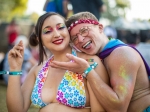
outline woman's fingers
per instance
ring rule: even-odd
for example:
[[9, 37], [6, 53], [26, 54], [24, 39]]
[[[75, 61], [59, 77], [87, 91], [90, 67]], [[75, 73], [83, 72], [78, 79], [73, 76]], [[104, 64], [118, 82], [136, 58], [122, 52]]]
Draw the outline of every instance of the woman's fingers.
[[16, 57], [18, 57], [22, 58], [22, 56], [20, 52], [21, 51], [15, 50]]
[[15, 58], [19, 56], [21, 59], [22, 57], [21, 53], [17, 50], [14, 49], [10, 51], [10, 56], [15, 57]]
[[22, 41], [21, 41], [16, 45], [14, 46], [12, 50], [10, 50], [10, 55], [14, 57], [17, 57], [18, 56], [22, 58], [23, 54], [23, 50], [24, 50]]

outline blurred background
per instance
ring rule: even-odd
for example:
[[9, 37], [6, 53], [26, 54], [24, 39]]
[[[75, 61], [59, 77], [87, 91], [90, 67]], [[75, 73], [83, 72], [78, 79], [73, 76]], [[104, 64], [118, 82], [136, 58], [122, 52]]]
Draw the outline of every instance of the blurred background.
[[[102, 0], [104, 7], [103, 11], [99, 11], [100, 15], [99, 20], [100, 24], [101, 22], [104, 26], [104, 33], [109, 37], [115, 38], [119, 39], [128, 44], [135, 47], [139, 45], [142, 42], [146, 43], [147, 40], [141, 40], [144, 39], [149, 39], [149, 44], [150, 45], [150, 35], [146, 35], [150, 33], [150, 13], [149, 15], [150, 9], [150, 0]], [[5, 70], [4, 66], [6, 55], [9, 50], [15, 43], [18, 37], [24, 38], [28, 39], [29, 36], [34, 29], [34, 26], [39, 16], [49, 11], [46, 8], [48, 7], [47, 3], [51, 1], [56, 1], [54, 0], [0, 0], [0, 63], [0, 70]], [[4, 77], [0, 74], [0, 112], [7, 112], [6, 103], [6, 94], [7, 82]], [[79, 5], [84, 6], [80, 3], [84, 1], [82, 0], [64, 0], [65, 2], [67, 4], [63, 5], [66, 9], [60, 6], [64, 11], [65, 9], [65, 18], [69, 17], [73, 14], [74, 14], [76, 9], [79, 8], [74, 5], [74, 1], [78, 2]], [[31, 54], [28, 56], [32, 56], [32, 61], [38, 60], [38, 53], [37, 48], [27, 45], [27, 49], [29, 50], [28, 54]], [[26, 68], [27, 72], [28, 71], [34, 63], [29, 62]], [[29, 112], [36, 112], [37, 110], [33, 107], [31, 105], [31, 110], [30, 108]], [[57, 0], [57, 3], [61, 3], [63, 0]], [[85, 6], [89, 4], [89, 3], [83, 5], [85, 5]], [[148, 55], [150, 61], [150, 54], [149, 56]], [[91, 1], [95, 2], [95, 0]], [[150, 47], [149, 45], [148, 51]]]
[[[103, 0], [103, 1], [106, 6], [107, 10], [102, 13], [101, 14], [100, 21], [106, 28], [106, 26], [110, 26], [114, 27], [117, 31], [116, 37], [122, 40], [125, 40], [125, 33], [128, 32], [134, 33], [137, 35], [139, 34], [140, 30], [149, 30], [150, 28], [150, 14], [149, 16], [150, 9], [149, 4], [150, 6], [150, 1], [148, 0]], [[0, 0], [0, 39], [1, 37], [0, 46], [0, 52], [2, 52], [6, 53], [8, 49], [8, 38], [5, 30], [7, 25], [8, 25], [14, 18], [20, 28], [20, 32], [18, 33], [28, 37], [30, 32], [31, 32], [31, 26], [32, 26], [36, 23], [37, 19], [40, 15], [44, 13], [43, 8], [45, 4], [46, 0]], [[67, 16], [71, 16], [73, 13], [73, 8], [71, 4], [71, 3], [67, 6], [68, 10], [69, 10]], [[134, 38], [136, 37], [130, 37], [132, 38], [137, 41], [138, 40]], [[76, 8], [75, 6], [74, 9]]]

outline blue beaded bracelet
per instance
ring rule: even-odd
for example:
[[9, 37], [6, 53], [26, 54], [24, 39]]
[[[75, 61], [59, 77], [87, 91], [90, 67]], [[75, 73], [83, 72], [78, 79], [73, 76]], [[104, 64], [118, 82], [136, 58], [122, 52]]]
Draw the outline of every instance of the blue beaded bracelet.
[[15, 75], [22, 75], [22, 71], [10, 71], [12, 72], [6, 71], [0, 71], [1, 76], [2, 74]]
[[92, 69], [96, 68], [97, 65], [99, 65], [95, 62], [91, 65], [89, 65], [91, 66], [87, 68], [82, 75], [86, 78], [88, 74]]

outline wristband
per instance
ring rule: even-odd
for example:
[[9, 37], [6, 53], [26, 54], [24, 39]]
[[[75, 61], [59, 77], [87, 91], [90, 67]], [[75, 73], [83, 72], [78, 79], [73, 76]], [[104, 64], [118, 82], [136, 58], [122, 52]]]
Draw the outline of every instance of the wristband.
[[22, 71], [11, 71], [13, 72], [9, 72], [9, 75], [22, 75]]
[[15, 75], [22, 75], [22, 71], [11, 71], [13, 72], [5, 71], [0, 71], [1, 76], [2, 74]]
[[95, 62], [91, 65], [89, 65], [91, 66], [87, 68], [82, 75], [86, 78], [88, 74], [92, 69], [96, 68], [97, 65], [99, 65]]

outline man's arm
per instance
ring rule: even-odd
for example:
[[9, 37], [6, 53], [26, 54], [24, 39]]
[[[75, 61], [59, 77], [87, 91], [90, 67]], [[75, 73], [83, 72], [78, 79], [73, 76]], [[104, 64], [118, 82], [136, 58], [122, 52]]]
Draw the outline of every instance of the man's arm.
[[89, 76], [88, 74], [87, 79], [90, 84], [93, 91], [97, 97], [99, 101], [102, 105], [107, 111], [108, 112], [127, 112], [127, 109], [131, 99], [134, 89], [137, 73], [140, 66], [140, 63], [139, 63], [141, 59], [137, 52], [135, 51], [131, 48], [124, 47], [120, 47], [115, 50], [104, 60], [104, 64], [107, 69], [109, 75], [110, 85], [109, 87], [106, 83], [105, 85], [104, 81], [101, 78], [93, 74], [89, 73]]
[[[87, 79], [94, 93], [99, 101], [105, 109], [108, 112], [126, 112], [132, 96], [134, 89], [137, 73], [140, 66], [140, 63], [139, 63], [141, 59], [139, 55], [134, 49], [127, 47], [121, 47], [116, 49], [104, 60], [104, 64], [106, 68], [109, 75], [109, 79], [110, 85], [106, 84], [103, 77], [104, 77], [104, 69], [96, 67], [95, 69], [88, 73]], [[74, 60], [74, 63], [70, 62], [56, 62], [55, 60], [53, 64], [52, 62], [52, 66], [64, 69], [66, 69], [79, 73], [83, 73], [85, 69], [89, 66], [85, 61], [86, 60], [76, 57], [75, 57], [71, 55], [66, 56], [70, 59]], [[96, 69], [100, 69], [99, 72], [97, 72], [98, 70]]]

